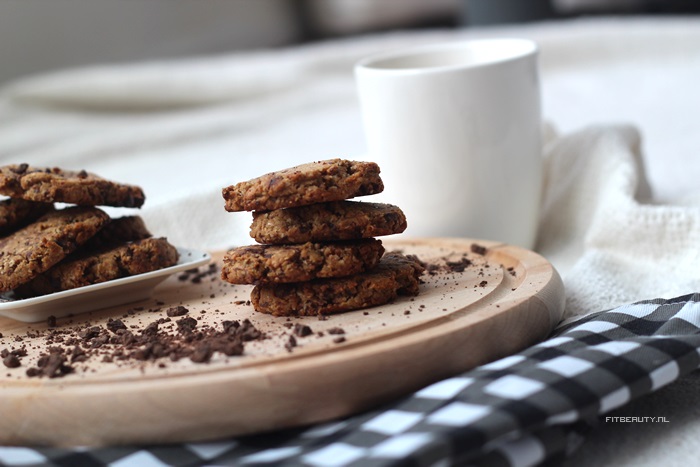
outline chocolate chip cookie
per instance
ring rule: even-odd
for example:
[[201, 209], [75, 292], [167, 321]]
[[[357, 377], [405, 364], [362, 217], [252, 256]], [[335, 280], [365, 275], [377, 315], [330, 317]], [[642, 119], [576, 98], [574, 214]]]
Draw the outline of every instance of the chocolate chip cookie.
[[29, 223], [44, 214], [54, 209], [53, 203], [44, 203], [29, 201], [21, 199], [7, 199], [0, 201], [0, 236], [6, 235]]
[[43, 168], [33, 167], [26, 164], [18, 164], [0, 167], [0, 194], [6, 195], [13, 198], [18, 198], [45, 203], [58, 202], [88, 206], [141, 207], [146, 199], [141, 187], [113, 182], [83, 170], [79, 171], [71, 171], [58, 168]]
[[224, 258], [221, 274], [223, 280], [236, 284], [255, 284], [301, 282], [319, 278], [328, 278], [348, 276], [370, 269], [378, 263], [384, 251], [381, 241], [374, 239], [364, 239], [351, 242], [321, 243], [307, 243], [296, 245], [253, 245], [240, 247], [229, 251]]
[[230, 212], [241, 211], [269, 211], [282, 208], [301, 206], [317, 203], [342, 200], [350, 198], [378, 193], [383, 190], [383, 184], [379, 174], [380, 170], [377, 164], [369, 162], [361, 162], [337, 159], [309, 163], [267, 174], [257, 178], [224, 188], [222, 194], [225, 200], [225, 209]]
[[93, 236], [109, 221], [109, 216], [98, 208], [86, 207], [71, 207], [46, 214], [27, 226], [5, 237], [0, 239], [0, 292], [9, 291], [26, 282], [53, 266]]
[[376, 268], [368, 272], [344, 278], [316, 280], [302, 283], [256, 285], [251, 294], [251, 300], [256, 311], [279, 316], [300, 316], [323, 315], [359, 309], [385, 304], [400, 295], [417, 295], [419, 288], [419, 278], [424, 270], [417, 259], [392, 252], [384, 256]]
[[97, 234], [87, 241], [81, 249], [95, 251], [101, 248], [112, 246], [132, 241], [140, 240], [151, 237], [152, 235], [146, 226], [142, 218], [138, 216], [123, 216], [123, 217], [111, 219]]
[[359, 239], [402, 233], [407, 227], [406, 217], [399, 207], [388, 204], [347, 201], [338, 201], [265, 212], [254, 212], [250, 234], [257, 242], [265, 244], [281, 244]]
[[68, 258], [17, 289], [16, 293], [23, 297], [42, 295], [136, 275], [168, 267], [178, 263], [178, 250], [164, 238], [148, 238], [115, 246], [95, 252], [84, 252], [74, 259]]

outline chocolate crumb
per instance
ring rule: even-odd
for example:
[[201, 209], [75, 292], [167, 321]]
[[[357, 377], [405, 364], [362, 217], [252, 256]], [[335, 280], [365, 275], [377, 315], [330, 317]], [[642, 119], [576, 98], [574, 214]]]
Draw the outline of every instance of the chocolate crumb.
[[309, 335], [313, 334], [313, 332], [311, 328], [307, 325], [299, 324], [301, 323], [296, 323], [293, 330], [294, 334], [299, 337], [305, 337]]
[[50, 354], [43, 354], [37, 362], [37, 368], [30, 368], [26, 371], [27, 376], [33, 377], [38, 376], [40, 377], [45, 376], [52, 378], [62, 377], [75, 371], [72, 366], [66, 364], [67, 359], [62, 348], [50, 347], [49, 350]]
[[340, 336], [333, 339], [333, 343], [339, 344], [345, 342], [346, 340], [347, 339], [343, 336]]
[[258, 340], [264, 335], [260, 331], [256, 329], [254, 325], [247, 319], [245, 319], [242, 324], [238, 330], [242, 340], [245, 341]]
[[166, 315], [169, 317], [175, 317], [182, 316], [188, 313], [189, 311], [186, 307], [182, 306], [178, 306], [176, 307], [172, 307], [167, 310], [166, 311]]
[[472, 244], [471, 245], [471, 252], [480, 255], [484, 256], [487, 252], [487, 248], [483, 246], [474, 243]]
[[290, 335], [288, 340], [284, 347], [289, 352], [291, 352], [293, 348], [297, 346], [297, 342], [295, 337], [292, 335]]
[[71, 353], [71, 363], [82, 362], [86, 361], [88, 358], [87, 352], [76, 345], [73, 349]]
[[107, 323], [106, 326], [109, 331], [116, 334], [118, 330], [127, 330], [126, 326], [121, 319], [114, 319], [110, 318]]
[[149, 323], [141, 332], [142, 337], [143, 336], [154, 336], [158, 334], [159, 327], [159, 323], [157, 321], [155, 322]]
[[57, 320], [55, 316], [52, 315], [47, 318], [47, 325], [49, 328], [53, 328], [56, 327], [57, 323]]
[[209, 362], [213, 354], [213, 350], [210, 344], [204, 342], [195, 347], [194, 351], [190, 357], [190, 361], [197, 363], [202, 363]]
[[9, 354], [3, 358], [3, 364], [8, 368], [16, 368], [20, 366], [21, 365], [20, 360], [17, 356], [13, 354]]
[[193, 332], [197, 325], [197, 320], [191, 317], [184, 317], [176, 322], [179, 332], [183, 334]]
[[85, 341], [89, 340], [96, 337], [100, 334], [101, 330], [102, 329], [98, 326], [91, 326], [93, 327], [88, 327], [79, 332], [78, 335], [81, 338]]
[[449, 261], [446, 263], [450, 270], [450, 272], [459, 272], [459, 273], [463, 272], [466, 268], [472, 264], [472, 261], [465, 257], [464, 257], [457, 261]]
[[339, 327], [335, 327], [328, 329], [327, 332], [332, 335], [340, 335], [345, 334], [345, 330]]
[[483, 280], [479, 283], [479, 287], [486, 287], [488, 283], [486, 280]]

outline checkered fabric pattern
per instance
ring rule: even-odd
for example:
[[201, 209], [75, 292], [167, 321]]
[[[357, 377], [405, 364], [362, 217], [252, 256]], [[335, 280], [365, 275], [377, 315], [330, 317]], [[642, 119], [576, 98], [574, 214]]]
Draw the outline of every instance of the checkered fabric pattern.
[[211, 465], [275, 465], [344, 466], [445, 465], [532, 466], [566, 456], [575, 450], [599, 417], [638, 397], [652, 392], [700, 366], [700, 293], [669, 300], [645, 301], [590, 315], [561, 326], [550, 339], [524, 351], [428, 386], [401, 400], [377, 410], [343, 420], [312, 427], [213, 443], [73, 450], [16, 448], [0, 448], [0, 463], [7, 465], [110, 465], [114, 466]]

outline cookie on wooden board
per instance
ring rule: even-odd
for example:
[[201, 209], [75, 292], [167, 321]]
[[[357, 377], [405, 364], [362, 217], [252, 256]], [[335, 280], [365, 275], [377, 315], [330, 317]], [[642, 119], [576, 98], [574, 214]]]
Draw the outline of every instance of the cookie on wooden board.
[[15, 198], [47, 203], [58, 202], [88, 206], [141, 207], [146, 199], [141, 187], [110, 181], [83, 170], [79, 171], [64, 170], [59, 168], [32, 167], [27, 164], [14, 164], [0, 167], [0, 194]]
[[100, 209], [92, 207], [72, 207], [47, 213], [32, 223], [9, 235], [0, 239], [0, 292], [9, 291], [43, 273], [75, 250], [98, 232], [110, 220], [108, 215]]
[[222, 190], [226, 210], [231, 212], [240, 211], [269, 211], [283, 208], [301, 206], [324, 202], [336, 201], [383, 192], [383, 183], [379, 175], [380, 170], [377, 164], [370, 162], [362, 162], [339, 159], [332, 159], [309, 163], [271, 173], [227, 187]]
[[250, 234], [257, 242], [265, 244], [282, 244], [359, 239], [403, 233], [407, 226], [405, 215], [396, 205], [350, 201], [337, 201], [335, 202], [321, 203], [300, 207], [283, 209], [266, 212], [254, 212]]
[[224, 281], [236, 284], [253, 284], [298, 282], [321, 278], [344, 277], [371, 269], [378, 263], [384, 252], [381, 241], [374, 239], [364, 239], [356, 241], [325, 243], [307, 243], [296, 245], [252, 245], [240, 247], [228, 251], [223, 261], [221, 276]]
[[319, 280], [297, 283], [256, 285], [251, 294], [251, 300], [256, 311], [277, 316], [307, 316], [331, 314], [381, 305], [389, 302], [399, 295], [417, 295], [419, 290], [419, 278], [424, 269], [416, 258], [393, 252], [385, 255], [377, 266], [371, 271], [344, 278]]

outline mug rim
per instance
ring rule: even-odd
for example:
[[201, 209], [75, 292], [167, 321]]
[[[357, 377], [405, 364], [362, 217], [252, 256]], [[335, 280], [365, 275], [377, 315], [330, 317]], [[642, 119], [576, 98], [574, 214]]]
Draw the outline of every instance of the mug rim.
[[[474, 39], [418, 46], [376, 53], [361, 59], [354, 66], [356, 72], [360, 72], [395, 74], [404, 74], [429, 73], [482, 68], [519, 60], [539, 53], [538, 43], [533, 40], [524, 38], [501, 37], [503, 38], [494, 38]], [[506, 43], [518, 44], [521, 49], [496, 58], [462, 63], [428, 66], [415, 66], [399, 67], [379, 66], [379, 64], [397, 60], [423, 56], [433, 53], [449, 51], [459, 49], [469, 49], [473, 50], [478, 47], [502, 45]]]

